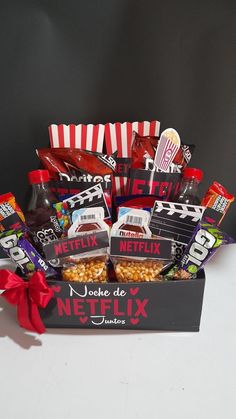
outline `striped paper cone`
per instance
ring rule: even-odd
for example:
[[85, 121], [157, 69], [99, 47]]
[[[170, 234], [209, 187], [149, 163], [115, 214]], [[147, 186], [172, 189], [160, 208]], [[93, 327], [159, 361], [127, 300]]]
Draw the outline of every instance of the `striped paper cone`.
[[[109, 123], [105, 124], [105, 140], [107, 153], [110, 155], [117, 151], [117, 158], [131, 158], [131, 153], [132, 137], [134, 131], [143, 136], [158, 136], [160, 128], [160, 121], [144, 121], [142, 122], [126, 122], [122, 123], [118, 122], [114, 123]], [[118, 196], [121, 195], [125, 195], [126, 191], [128, 177], [124, 176], [114, 176], [113, 191], [114, 195]]]
[[81, 124], [77, 125], [71, 124], [67, 125], [63, 124], [57, 125], [53, 124], [49, 126], [50, 144], [52, 148], [65, 147], [76, 148], [88, 151], [99, 152], [103, 151], [104, 138], [104, 134], [105, 126], [102, 124], [95, 125], [91, 124], [87, 125]]

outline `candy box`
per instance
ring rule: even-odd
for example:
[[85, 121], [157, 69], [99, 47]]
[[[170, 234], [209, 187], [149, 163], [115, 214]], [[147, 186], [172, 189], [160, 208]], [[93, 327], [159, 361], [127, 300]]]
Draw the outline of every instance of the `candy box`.
[[41, 317], [46, 328], [72, 328], [117, 329], [154, 330], [179, 331], [199, 331], [205, 282], [205, 275], [202, 269], [196, 279], [181, 281], [170, 281], [147, 283], [110, 283], [102, 284], [55, 281], [49, 280], [50, 287], [54, 290], [54, 296], [45, 309], [40, 309]]

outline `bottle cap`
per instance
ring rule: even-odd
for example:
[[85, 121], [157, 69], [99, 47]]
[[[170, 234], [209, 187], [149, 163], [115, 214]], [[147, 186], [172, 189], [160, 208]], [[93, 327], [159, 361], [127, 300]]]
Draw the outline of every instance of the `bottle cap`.
[[183, 172], [183, 176], [185, 179], [189, 179], [193, 178], [197, 180], [199, 182], [201, 182], [203, 178], [203, 171], [201, 169], [186, 167]]
[[28, 180], [30, 184], [34, 184], [45, 183], [49, 181], [50, 179], [49, 171], [47, 170], [36, 170], [28, 172]]

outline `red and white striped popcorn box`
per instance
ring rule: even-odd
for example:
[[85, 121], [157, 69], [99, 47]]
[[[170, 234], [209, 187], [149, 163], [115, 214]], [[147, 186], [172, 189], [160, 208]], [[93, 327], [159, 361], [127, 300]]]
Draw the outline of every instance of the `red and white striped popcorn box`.
[[77, 125], [73, 124], [66, 125], [64, 124], [57, 125], [52, 123], [49, 127], [50, 144], [52, 148], [66, 148], [64, 147], [76, 148], [88, 151], [99, 152], [101, 153], [103, 151], [104, 137], [104, 133], [105, 127], [103, 124], [99, 124], [95, 125], [91, 124], [86, 125], [82, 124]]
[[117, 196], [126, 194], [126, 190], [128, 177], [128, 171], [130, 166], [131, 150], [133, 134], [134, 131], [143, 136], [159, 136], [160, 126], [160, 122], [155, 120], [150, 122], [149, 121], [135, 122], [126, 122], [122, 123], [118, 122], [114, 123], [109, 123], [105, 124], [105, 139], [107, 154], [111, 155], [112, 154], [117, 151], [117, 166], [116, 175], [114, 176], [113, 193]]

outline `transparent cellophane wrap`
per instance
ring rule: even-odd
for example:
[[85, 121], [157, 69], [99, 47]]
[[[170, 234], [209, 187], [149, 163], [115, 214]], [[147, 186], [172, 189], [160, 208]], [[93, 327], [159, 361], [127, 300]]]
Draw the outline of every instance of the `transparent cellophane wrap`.
[[162, 281], [163, 277], [161, 274], [167, 267], [173, 263], [173, 260], [163, 260], [144, 258], [139, 258], [117, 257], [113, 256], [112, 260], [117, 281], [129, 283], [130, 282], [149, 282]]
[[64, 261], [63, 266], [61, 271], [62, 279], [66, 281], [84, 282], [88, 282], [101, 283], [107, 282], [108, 278], [107, 259], [107, 254], [102, 254], [104, 255], [99, 255], [79, 258], [77, 257], [75, 258], [71, 257]]

